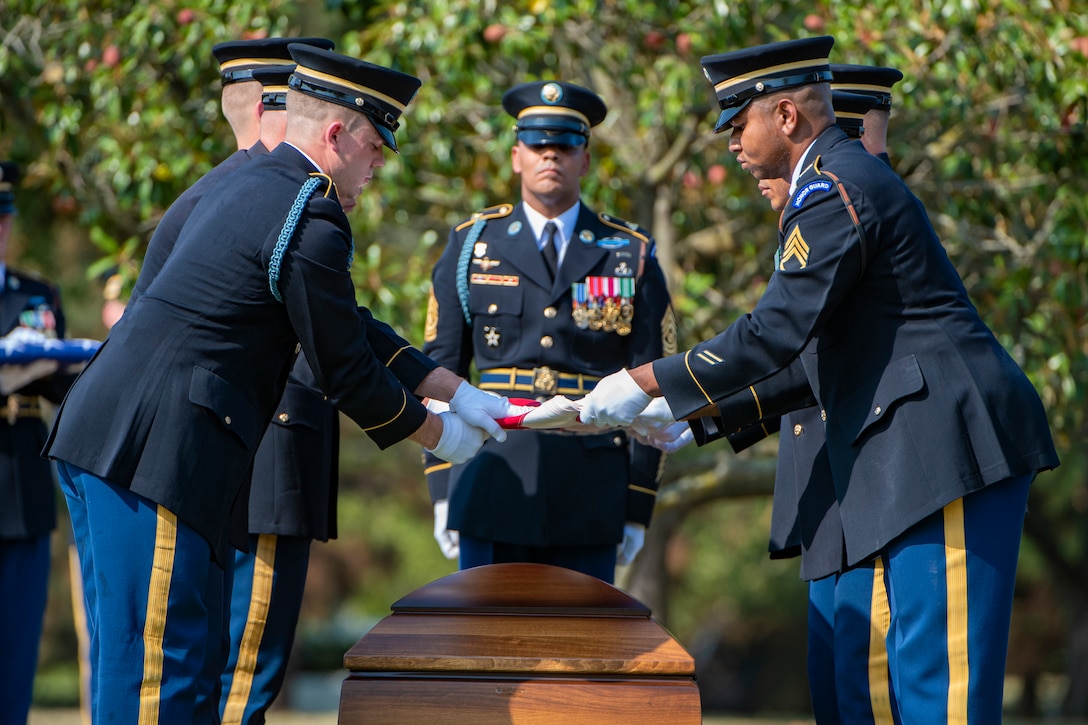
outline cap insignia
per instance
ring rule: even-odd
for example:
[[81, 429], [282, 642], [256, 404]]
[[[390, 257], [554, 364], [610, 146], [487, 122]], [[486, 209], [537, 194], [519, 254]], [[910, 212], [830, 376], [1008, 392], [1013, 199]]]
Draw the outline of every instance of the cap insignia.
[[545, 103], [554, 104], [560, 101], [563, 95], [563, 89], [556, 83], [547, 83], [542, 87], [540, 92], [541, 98]]

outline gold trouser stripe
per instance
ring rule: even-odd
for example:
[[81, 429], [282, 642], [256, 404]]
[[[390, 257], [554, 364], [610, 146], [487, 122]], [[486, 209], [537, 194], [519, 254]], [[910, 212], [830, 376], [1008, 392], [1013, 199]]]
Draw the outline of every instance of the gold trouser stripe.
[[968, 618], [967, 563], [963, 503], [961, 498], [943, 508], [945, 539], [945, 570], [947, 594], [947, 644], [949, 675], [948, 705], [947, 722], [951, 725], [966, 725], [968, 721], [969, 668], [968, 651]]
[[83, 592], [82, 575], [76, 544], [69, 544], [69, 577], [71, 592], [74, 626], [76, 632], [78, 649], [78, 666], [80, 686], [80, 719], [83, 725], [91, 725], [90, 709], [90, 686], [89, 633], [86, 616], [86, 607]]
[[270, 608], [277, 540], [277, 535], [263, 534], [258, 536], [258, 544], [254, 559], [254, 565], [248, 614], [231, 683], [231, 687], [222, 720], [223, 725], [241, 723], [251, 694], [260, 645], [266, 626]]
[[868, 673], [870, 700], [874, 721], [878, 725], [892, 725], [894, 721], [891, 710], [888, 655], [886, 643], [890, 627], [890, 609], [884, 579], [884, 561], [878, 557], [875, 561], [872, 586], [870, 621], [870, 636], [868, 666]]
[[148, 591], [147, 606], [143, 636], [144, 656], [138, 720], [139, 725], [153, 725], [158, 722], [164, 661], [163, 642], [167, 617], [168, 601], [176, 551], [177, 535], [177, 520], [174, 514], [160, 505], [157, 509], [156, 540]]
[[643, 493], [649, 495], [653, 497], [657, 497], [657, 491], [641, 486], [629, 484], [628, 489], [632, 491]]

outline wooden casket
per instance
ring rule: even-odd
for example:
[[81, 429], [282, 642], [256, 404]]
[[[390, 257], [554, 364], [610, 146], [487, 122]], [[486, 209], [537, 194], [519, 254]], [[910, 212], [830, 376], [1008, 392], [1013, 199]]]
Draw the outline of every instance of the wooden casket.
[[566, 569], [538, 564], [497, 564], [460, 571], [427, 584], [393, 604], [392, 611], [345, 654], [344, 662], [349, 674], [342, 686], [339, 715], [340, 724], [419, 723], [426, 725], [512, 723], [670, 724], [701, 723], [694, 659], [651, 615], [650, 609], [626, 593], [595, 578]]

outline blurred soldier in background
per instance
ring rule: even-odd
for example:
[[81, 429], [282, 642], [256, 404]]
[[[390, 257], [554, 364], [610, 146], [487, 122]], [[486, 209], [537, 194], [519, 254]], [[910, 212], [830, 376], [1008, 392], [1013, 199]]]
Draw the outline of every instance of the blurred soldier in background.
[[[39, 455], [48, 433], [42, 418], [42, 399], [59, 404], [75, 376], [60, 370], [57, 360], [43, 359], [12, 364], [0, 360], [0, 396], [4, 403], [0, 416], [0, 723], [25, 723], [29, 711], [45, 610], [50, 563], [50, 535], [56, 524], [56, 489], [51, 464]], [[8, 244], [16, 216], [15, 190], [20, 178], [19, 167], [11, 161], [0, 162], [0, 329], [5, 347], [64, 337], [65, 321], [58, 289], [46, 278], [7, 266]]]

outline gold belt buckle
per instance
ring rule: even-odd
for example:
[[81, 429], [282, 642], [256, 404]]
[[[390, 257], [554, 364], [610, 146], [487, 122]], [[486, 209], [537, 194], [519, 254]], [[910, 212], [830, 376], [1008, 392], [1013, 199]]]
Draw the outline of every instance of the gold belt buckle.
[[558, 389], [558, 374], [548, 366], [538, 367], [533, 369], [533, 394], [540, 395], [554, 396]]
[[20, 397], [16, 394], [7, 396], [6, 409], [6, 418], [9, 425], [14, 425], [18, 418], [20, 407]]

